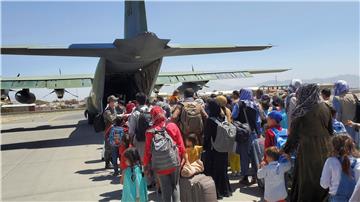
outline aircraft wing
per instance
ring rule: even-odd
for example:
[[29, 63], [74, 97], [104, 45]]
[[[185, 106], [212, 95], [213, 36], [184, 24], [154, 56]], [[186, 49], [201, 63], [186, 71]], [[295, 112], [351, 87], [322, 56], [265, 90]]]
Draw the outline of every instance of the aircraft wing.
[[213, 46], [215, 45], [209, 46], [205, 45], [201, 46], [197, 45], [168, 45], [168, 47], [165, 52], [167, 53], [163, 56], [172, 56], [193, 55], [201, 54], [220, 53], [236, 52], [253, 51], [257, 51], [267, 49], [272, 47], [272, 45], [268, 45], [248, 46], [241, 46], [223, 45]]
[[[115, 44], [111, 43], [100, 43], [98, 44], [72, 44], [68, 46], [17, 46], [1, 47], [1, 54], [18, 55], [33, 55], [56, 56], [69, 56], [92, 57], [109, 57], [121, 54]], [[171, 56], [194, 55], [200, 54], [221, 53], [234, 52], [253, 51], [257, 51], [267, 49], [272, 47], [272, 45], [246, 46], [238, 46], [220, 45], [216, 46], [196, 45], [171, 45], [167, 44], [159, 56]], [[119, 47], [126, 47], [126, 42], [123, 42]], [[126, 52], [124, 52], [122, 56], [127, 56]]]
[[20, 55], [35, 55], [58, 56], [72, 56], [95, 57], [102, 57], [107, 55], [111, 55], [116, 50], [115, 46], [111, 43], [106, 43], [102, 44], [72, 44], [68, 46], [60, 46], [62, 47], [54, 46], [19, 46], [1, 47], [1, 54]]
[[222, 71], [216, 72], [206, 71], [200, 72], [202, 71], [177, 72], [172, 72], [166, 73], [164, 72], [159, 74], [155, 85], [176, 84], [174, 83], [189, 82], [194, 82], [225, 79], [245, 78], [252, 77], [254, 73], [255, 74], [268, 73], [275, 73], [284, 72], [289, 70], [291, 69], [264, 69], [260, 70], [252, 70]]
[[70, 88], [91, 87], [92, 85], [93, 75], [66, 75], [62, 76], [55, 76], [33, 77], [26, 77], [0, 78], [1, 85], [0, 89], [23, 89], [38, 88], [61, 89]]

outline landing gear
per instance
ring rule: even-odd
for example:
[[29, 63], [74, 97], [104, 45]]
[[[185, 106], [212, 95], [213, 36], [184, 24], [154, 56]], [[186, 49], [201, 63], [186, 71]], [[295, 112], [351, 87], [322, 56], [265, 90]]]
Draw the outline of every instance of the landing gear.
[[85, 110], [84, 115], [87, 119], [88, 120], [88, 124], [91, 125], [95, 122], [94, 121], [95, 115], [91, 113], [87, 110]]

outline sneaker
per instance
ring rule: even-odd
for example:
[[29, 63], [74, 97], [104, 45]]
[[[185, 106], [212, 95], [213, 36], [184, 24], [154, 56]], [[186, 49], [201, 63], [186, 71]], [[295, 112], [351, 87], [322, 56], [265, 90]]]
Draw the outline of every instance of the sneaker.
[[257, 181], [256, 177], [253, 176], [251, 181], [250, 184], [255, 184]]
[[244, 178], [240, 180], [239, 183], [245, 185], [250, 185], [250, 183], [247, 176], [244, 176], [246, 177], [242, 177]]

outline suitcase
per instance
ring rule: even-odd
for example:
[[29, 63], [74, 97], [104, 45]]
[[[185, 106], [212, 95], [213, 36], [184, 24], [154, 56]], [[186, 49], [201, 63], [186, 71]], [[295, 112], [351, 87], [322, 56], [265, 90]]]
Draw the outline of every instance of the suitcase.
[[216, 202], [217, 200], [216, 189], [215, 184], [212, 178], [212, 177], [204, 175], [205, 174], [197, 174], [190, 178], [180, 178], [179, 182], [180, 188], [180, 201], [183, 202]]
[[[258, 168], [264, 156], [264, 147], [265, 139], [263, 138], [257, 138], [252, 142], [252, 146], [255, 163], [258, 165], [256, 165]], [[257, 178], [258, 187], [262, 189], [264, 189], [264, 179], [259, 179]]]

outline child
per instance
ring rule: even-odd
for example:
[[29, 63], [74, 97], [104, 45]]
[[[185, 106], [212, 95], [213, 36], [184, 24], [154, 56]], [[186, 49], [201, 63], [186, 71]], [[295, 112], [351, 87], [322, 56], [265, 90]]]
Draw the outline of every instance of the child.
[[329, 201], [349, 201], [350, 198], [354, 190], [356, 182], [359, 178], [360, 174], [360, 156], [358, 152], [355, 148], [354, 142], [350, 136], [346, 134], [347, 135], [340, 135], [332, 137], [332, 143], [333, 149], [332, 154], [326, 161], [324, 165], [320, 181], [320, 185], [325, 189], [329, 189], [330, 198]]
[[109, 136], [108, 140], [111, 147], [111, 158], [113, 166], [114, 171], [113, 176], [118, 176], [119, 172], [118, 164], [119, 154], [119, 148], [121, 139], [124, 134], [124, 130], [122, 126], [123, 122], [123, 118], [121, 117], [117, 117], [115, 120], [115, 125], [112, 125], [110, 128]]
[[197, 136], [194, 134], [189, 134], [185, 141], [186, 147], [186, 152], [188, 156], [189, 162], [190, 164], [201, 158], [202, 150], [203, 150], [202, 146], [196, 145], [197, 140]]
[[147, 184], [143, 173], [141, 167], [141, 162], [139, 153], [134, 147], [132, 148], [127, 148], [124, 154], [125, 158], [125, 161], [128, 167], [125, 171], [124, 178], [124, 182], [121, 201], [132, 202], [139, 202], [137, 201], [143, 202], [148, 201], [147, 188]]
[[260, 168], [257, 173], [258, 178], [260, 179], [264, 178], [265, 182], [265, 187], [264, 198], [267, 202], [271, 202], [280, 201], [284, 202], [287, 196], [287, 192], [285, 187], [285, 183], [284, 174], [291, 169], [291, 163], [288, 161], [283, 161], [280, 163], [278, 162], [280, 155], [279, 148], [272, 146], [265, 149], [265, 153], [268, 164], [263, 161], [261, 164]]
[[273, 103], [272, 101], [273, 106], [273, 110], [275, 110], [279, 112], [282, 116], [282, 120], [280, 122], [281, 127], [287, 129], [288, 127], [288, 121], [286, 111], [284, 106], [284, 102], [281, 97], [275, 96], [273, 98]]
[[125, 171], [128, 166], [127, 165], [125, 159], [125, 150], [131, 147], [134, 147], [131, 144], [131, 139], [128, 133], [125, 133], [122, 138], [121, 141], [121, 143], [119, 147], [120, 161], [120, 168], [122, 173], [121, 174], [120, 183], [123, 184], [124, 176]]
[[334, 107], [330, 107], [330, 109], [332, 117], [332, 122], [333, 130], [335, 135], [339, 134], [343, 134], [347, 132], [346, 131], [345, 127], [342, 122], [337, 121], [336, 116], [337, 112], [335, 108]]
[[276, 111], [271, 111], [268, 115], [267, 120], [267, 124], [268, 128], [265, 132], [265, 143], [264, 147], [265, 149], [272, 146], [277, 146], [280, 150], [282, 146], [283, 146], [287, 139], [287, 130], [282, 128], [280, 124], [282, 120], [282, 115], [280, 112]]

